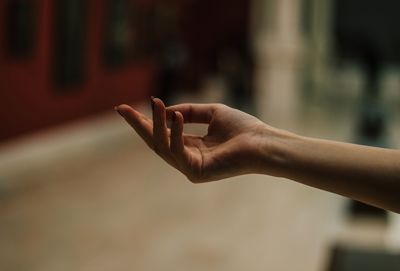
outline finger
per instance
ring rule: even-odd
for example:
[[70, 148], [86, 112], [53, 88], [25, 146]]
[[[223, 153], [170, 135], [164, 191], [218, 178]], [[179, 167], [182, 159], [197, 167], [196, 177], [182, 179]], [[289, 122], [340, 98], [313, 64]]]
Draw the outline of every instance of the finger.
[[169, 132], [166, 125], [166, 112], [164, 103], [158, 98], [151, 97], [153, 114], [153, 140], [154, 148], [155, 152], [169, 164], [176, 168], [177, 164], [175, 160], [172, 156], [169, 145]]
[[170, 144], [171, 153], [178, 166], [180, 171], [186, 175], [189, 176], [191, 172], [188, 165], [189, 155], [188, 151], [184, 144], [184, 137], [183, 133], [184, 119], [183, 115], [179, 112], [175, 111], [172, 115], [171, 133], [171, 137]]
[[153, 116], [153, 142], [156, 149], [156, 151], [167, 152], [169, 151], [169, 145], [168, 132], [166, 124], [166, 115], [165, 106], [163, 102], [159, 99], [157, 98], [151, 98], [152, 102]]
[[172, 153], [175, 157], [179, 157], [182, 156], [184, 149], [183, 129], [184, 123], [184, 119], [181, 113], [180, 112], [174, 111], [172, 115], [171, 133], [170, 148]]
[[167, 117], [171, 118], [172, 116], [172, 112], [177, 111], [179, 111], [183, 116], [185, 122], [188, 123], [210, 123], [211, 119], [212, 119], [212, 115], [215, 109], [215, 104], [177, 104], [179, 105], [168, 106], [167, 111], [169, 116]]
[[115, 107], [115, 109], [134, 129], [137, 133], [146, 143], [149, 147], [153, 149], [154, 148], [153, 141], [153, 126], [152, 121], [142, 114], [131, 107], [125, 104]]

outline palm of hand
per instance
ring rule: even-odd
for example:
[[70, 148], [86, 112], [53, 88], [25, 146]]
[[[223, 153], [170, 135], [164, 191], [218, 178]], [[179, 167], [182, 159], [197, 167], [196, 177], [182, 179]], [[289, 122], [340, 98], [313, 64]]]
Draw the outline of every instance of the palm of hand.
[[218, 105], [219, 107], [214, 112], [213, 117], [209, 125], [207, 134], [203, 137], [185, 136], [185, 145], [188, 148], [190, 156], [189, 164], [192, 172], [200, 174], [199, 178], [201, 182], [208, 181], [230, 177], [235, 175], [242, 174], [252, 171], [252, 166], [249, 162], [254, 154], [254, 150], [258, 145], [256, 131], [264, 124], [256, 118], [240, 111], [224, 106]]
[[[264, 124], [256, 118], [243, 112], [218, 104], [201, 105], [185, 104], [177, 105], [166, 108], [160, 99], [153, 99], [153, 122], [127, 105], [117, 107], [118, 112], [124, 117], [151, 148], [168, 163], [182, 172], [193, 182], [202, 182], [211, 181], [250, 172], [252, 168], [251, 160], [258, 143], [257, 133]], [[209, 124], [207, 135], [202, 137], [184, 134], [183, 129], [184, 122], [203, 123]], [[172, 119], [171, 130], [166, 127], [166, 118]]]

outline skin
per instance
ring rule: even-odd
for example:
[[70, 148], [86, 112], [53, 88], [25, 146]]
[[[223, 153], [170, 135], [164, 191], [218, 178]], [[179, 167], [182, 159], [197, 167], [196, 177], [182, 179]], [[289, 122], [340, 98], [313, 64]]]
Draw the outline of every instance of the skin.
[[[180, 171], [193, 183], [203, 183], [245, 174], [264, 174], [286, 178], [317, 188], [345, 196], [375, 206], [400, 213], [400, 151], [304, 137], [272, 127], [250, 115], [222, 104], [180, 104], [166, 107], [160, 99], [152, 98], [153, 118], [148, 118], [128, 105], [121, 105], [115, 108], [120, 114], [135, 130], [151, 149], [172, 166]], [[208, 133], [204, 136], [197, 136], [183, 133], [184, 123], [199, 123], [208, 124]], [[171, 120], [171, 127], [167, 128], [167, 120]]]

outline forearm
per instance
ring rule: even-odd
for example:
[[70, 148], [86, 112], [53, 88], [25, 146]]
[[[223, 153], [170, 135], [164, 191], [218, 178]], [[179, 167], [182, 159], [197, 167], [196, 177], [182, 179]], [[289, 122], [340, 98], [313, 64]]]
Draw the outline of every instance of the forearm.
[[268, 151], [264, 156], [269, 155], [274, 161], [267, 161], [275, 165], [275, 175], [287, 178], [314, 187], [332, 192], [399, 213], [400, 209], [400, 151], [392, 150], [324, 140], [303, 137], [284, 132], [275, 136], [269, 144]]

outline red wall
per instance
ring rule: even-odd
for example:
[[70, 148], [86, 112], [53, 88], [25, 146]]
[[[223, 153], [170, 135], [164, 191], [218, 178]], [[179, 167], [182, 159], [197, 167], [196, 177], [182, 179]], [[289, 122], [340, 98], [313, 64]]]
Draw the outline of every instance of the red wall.
[[[35, 44], [32, 56], [25, 60], [16, 60], [6, 55], [4, 45], [4, 21], [6, 0], [0, 0], [0, 141], [20, 135], [24, 133], [58, 124], [67, 121], [105, 110], [112, 110], [114, 105], [122, 103], [134, 103], [147, 98], [150, 94], [156, 63], [149, 58], [135, 61], [112, 71], [103, 64], [102, 53], [102, 46], [106, 6], [106, 0], [87, 0], [89, 8], [87, 32], [86, 79], [75, 91], [61, 95], [54, 83], [52, 71], [53, 67], [54, 45], [53, 35], [54, 31], [54, 4], [57, 0], [30, 0], [37, 4], [38, 9]], [[161, 2], [179, 5], [178, 31], [190, 54], [189, 74], [194, 75], [188, 77], [190, 82], [199, 81], [208, 71], [210, 59], [216, 48], [228, 39], [247, 40], [250, 0], [245, 0], [129, 0], [144, 8], [152, 8], [156, 4]]]
[[67, 94], [59, 94], [52, 78], [52, 58], [54, 50], [53, 34], [55, 30], [53, 21], [54, 1], [50, 0], [31, 0], [37, 3], [37, 28], [33, 55], [25, 60], [16, 60], [7, 55], [4, 48], [5, 30], [2, 26], [5, 19], [4, 13], [6, 1], [0, 0], [0, 7], [0, 140], [8, 139], [36, 129], [43, 128], [97, 112], [112, 109], [114, 105], [129, 102], [134, 103], [146, 98], [150, 94], [152, 74], [152, 64], [149, 59], [134, 62], [117, 70], [110, 70], [102, 64], [101, 51], [104, 17], [104, 0], [88, 0], [89, 9], [87, 38], [87, 78], [76, 90]]

